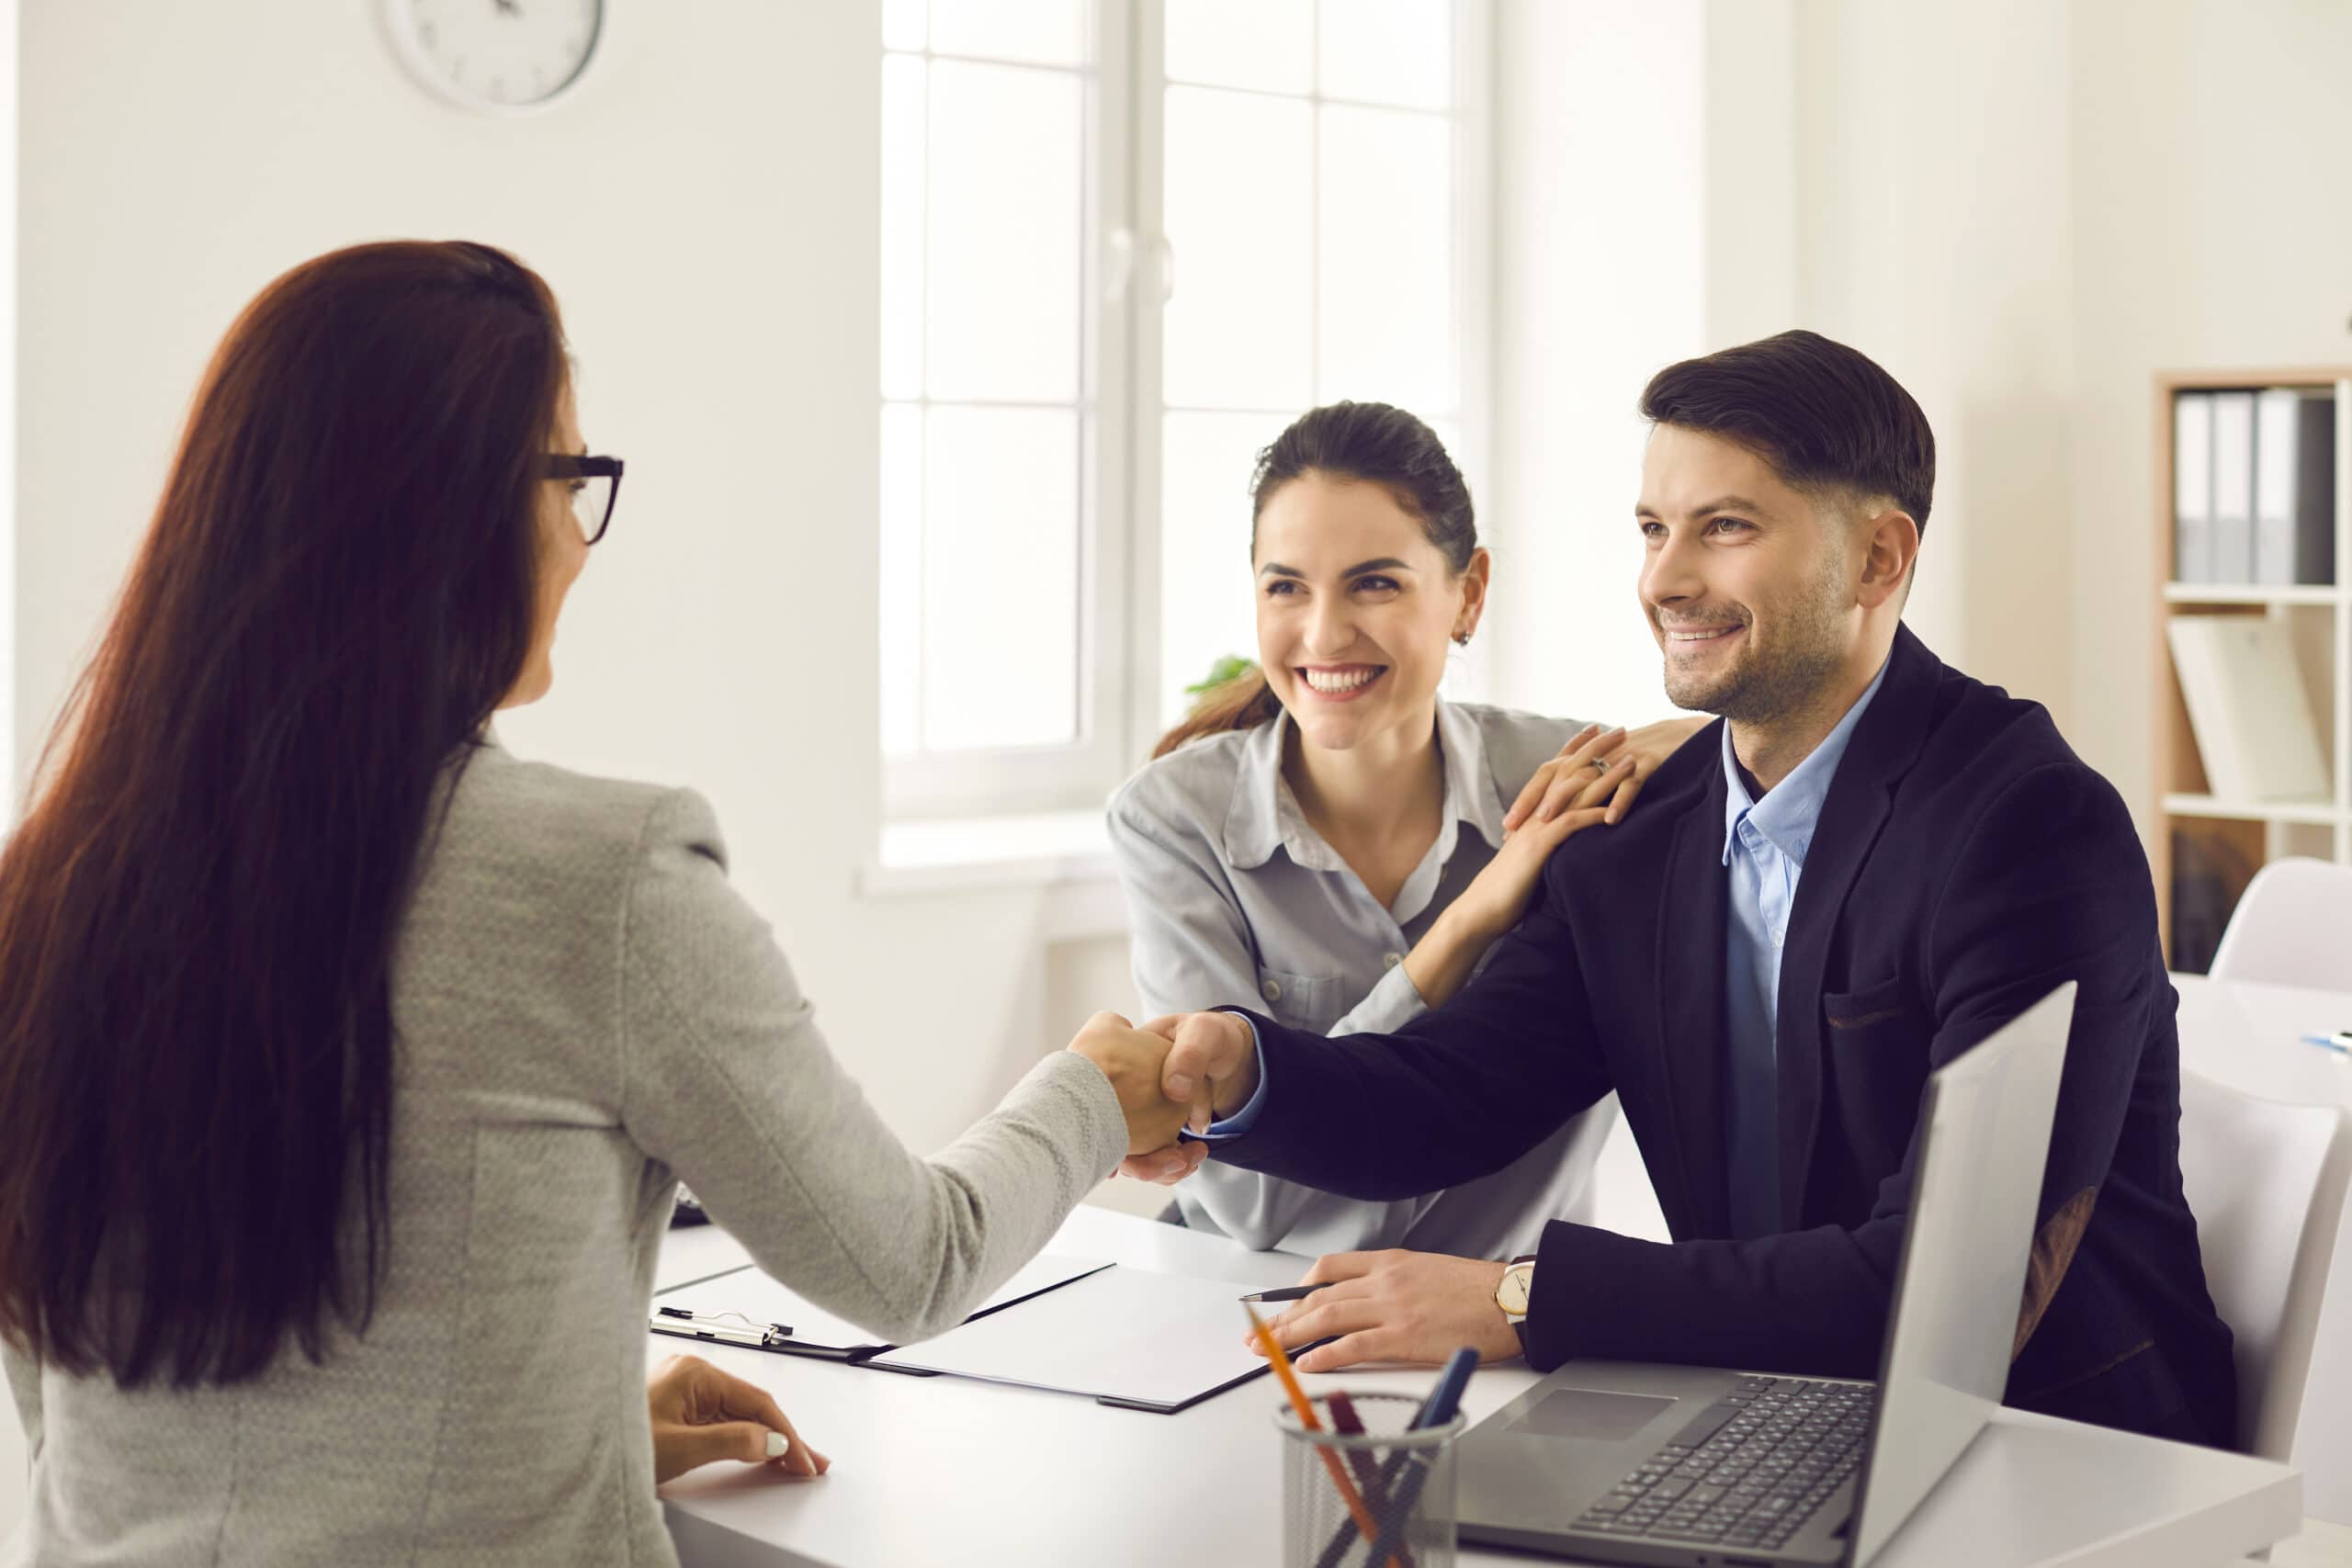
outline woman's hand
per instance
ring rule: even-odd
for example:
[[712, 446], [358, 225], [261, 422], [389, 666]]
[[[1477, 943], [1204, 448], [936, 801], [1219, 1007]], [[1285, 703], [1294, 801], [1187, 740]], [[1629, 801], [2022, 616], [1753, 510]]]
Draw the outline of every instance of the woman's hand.
[[1163, 1064], [1170, 1050], [1171, 1035], [1136, 1028], [1123, 1016], [1108, 1011], [1094, 1014], [1067, 1048], [1092, 1062], [1110, 1082], [1128, 1125], [1130, 1157], [1175, 1145], [1191, 1107], [1187, 1103], [1170, 1099], [1162, 1090]]
[[[1556, 757], [1543, 765], [1521, 791], [1503, 820], [1508, 834], [1531, 820], [1543, 821], [1560, 814], [1606, 802], [1608, 823], [1621, 822], [1652, 773], [1688, 739], [1713, 720], [1707, 716], [1662, 721], [1628, 732], [1621, 728], [1604, 732], [1590, 725], [1572, 738]], [[1595, 766], [1596, 760], [1610, 764], [1610, 772]]]
[[828, 1471], [831, 1460], [807, 1445], [766, 1392], [694, 1356], [669, 1357], [650, 1377], [648, 1391], [657, 1485], [700, 1465], [722, 1460], [765, 1463], [790, 1475], [816, 1476]]
[[[1549, 856], [1568, 838], [1586, 828], [1614, 820], [1609, 797], [1634, 782], [1639, 759], [1628, 751], [1626, 732], [1589, 726], [1532, 778], [1505, 818], [1506, 835], [1503, 846], [1441, 916], [1405, 963], [1427, 1006], [1440, 1007], [1466, 978], [1487, 946], [1518, 923], [1527, 908]], [[1547, 809], [1556, 797], [1562, 808]]]

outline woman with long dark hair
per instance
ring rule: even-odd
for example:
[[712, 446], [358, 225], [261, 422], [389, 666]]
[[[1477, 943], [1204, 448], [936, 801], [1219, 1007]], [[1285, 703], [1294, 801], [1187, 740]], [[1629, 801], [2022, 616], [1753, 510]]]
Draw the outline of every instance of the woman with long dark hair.
[[[299, 266], [266, 288], [232, 327], [204, 378], [152, 525], [0, 863], [0, 1337], [35, 1457], [26, 1560], [48, 1563], [670, 1562], [654, 1477], [716, 1450], [656, 1450], [643, 1369], [652, 1266], [681, 1177], [767, 1269], [829, 1309], [896, 1339], [949, 1325], [1032, 1254], [1125, 1150], [1170, 1141], [1182, 1112], [1158, 1091], [1164, 1042], [1101, 1015], [952, 1147], [928, 1162], [906, 1154], [831, 1058], [767, 926], [728, 887], [717, 825], [699, 796], [517, 761], [488, 732], [492, 713], [545, 694], [558, 611], [610, 515], [622, 465], [584, 451], [556, 302], [536, 274], [479, 244], [401, 243], [352, 247]], [[654, 1390], [668, 1431], [707, 1411], [779, 1427], [781, 1412], [720, 1380], [673, 1377]]]
[[[1261, 453], [1249, 491], [1260, 662], [1211, 692], [1111, 802], [1109, 834], [1132, 919], [1134, 978], [1148, 1013], [1170, 1013], [1246, 1000], [1293, 1024], [1330, 1034], [1389, 1031], [1449, 999], [1525, 910], [1545, 861], [1563, 840], [1629, 810], [1648, 773], [1702, 724], [1683, 718], [1629, 732], [1441, 697], [1450, 649], [1469, 643], [1484, 613], [1492, 562], [1478, 541], [1469, 486], [1433, 430], [1409, 412], [1383, 403], [1339, 401], [1301, 415]], [[1393, 1247], [1494, 1259], [1531, 1250], [1546, 1220], [1572, 1214], [1615, 1112], [1612, 1100], [1579, 1116], [1501, 1171], [1457, 1188], [1392, 1202], [1360, 1201], [1214, 1162], [1193, 1175], [1202, 1145], [1130, 1168], [1149, 1179], [1189, 1175], [1178, 1193], [1182, 1219], [1251, 1245], [1320, 1255]]]

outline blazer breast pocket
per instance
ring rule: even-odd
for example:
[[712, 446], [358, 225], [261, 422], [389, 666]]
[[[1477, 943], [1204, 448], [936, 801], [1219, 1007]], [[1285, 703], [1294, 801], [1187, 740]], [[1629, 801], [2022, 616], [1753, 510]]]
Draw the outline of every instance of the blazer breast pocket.
[[1826, 1074], [1832, 1100], [1865, 1179], [1875, 1182], [1899, 1168], [1911, 1143], [1920, 1098], [1928, 1075], [1933, 1021], [1901, 980], [1895, 980], [1848, 992], [1825, 994], [1822, 1001]]
[[1259, 1003], [1280, 1022], [1294, 1027], [1326, 1033], [1346, 1010], [1340, 977], [1313, 976], [1261, 966]]

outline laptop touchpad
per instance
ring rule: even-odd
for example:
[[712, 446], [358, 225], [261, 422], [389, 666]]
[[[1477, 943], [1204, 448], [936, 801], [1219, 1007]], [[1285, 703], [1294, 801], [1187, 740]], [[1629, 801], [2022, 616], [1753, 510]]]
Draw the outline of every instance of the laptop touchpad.
[[1672, 1398], [1566, 1388], [1552, 1391], [1511, 1426], [1511, 1429], [1546, 1436], [1597, 1441], [1620, 1441], [1634, 1435], [1678, 1400]]

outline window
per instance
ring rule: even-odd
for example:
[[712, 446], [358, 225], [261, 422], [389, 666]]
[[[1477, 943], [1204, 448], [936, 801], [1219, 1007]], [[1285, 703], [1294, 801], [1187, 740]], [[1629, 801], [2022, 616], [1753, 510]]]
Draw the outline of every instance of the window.
[[891, 0], [884, 7], [881, 670], [887, 794], [893, 817], [1091, 807], [1138, 763], [1217, 657], [1254, 652], [1247, 488], [1255, 454], [1305, 408], [1342, 397], [1394, 401], [1430, 419], [1476, 478], [1484, 264], [1484, 9], [1477, 0]]

